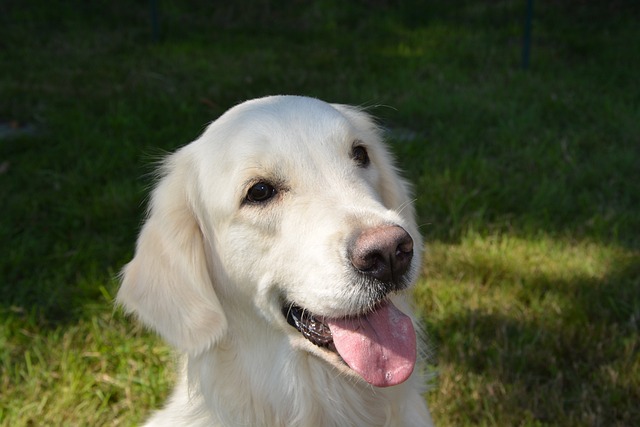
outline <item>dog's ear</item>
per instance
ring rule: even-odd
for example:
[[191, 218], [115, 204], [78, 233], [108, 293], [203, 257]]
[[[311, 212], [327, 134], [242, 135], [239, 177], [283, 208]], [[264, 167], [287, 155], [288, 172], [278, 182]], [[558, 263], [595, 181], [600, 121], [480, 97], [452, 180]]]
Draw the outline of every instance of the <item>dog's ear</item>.
[[190, 165], [181, 150], [168, 158], [164, 165], [165, 172], [152, 193], [148, 217], [139, 235], [134, 258], [126, 265], [121, 274], [122, 282], [116, 301], [128, 312], [136, 314], [142, 322], [156, 331], [171, 344], [182, 351], [198, 353], [214, 345], [226, 332], [227, 320], [214, 289], [215, 284], [206, 257], [205, 243], [202, 231], [190, 205], [196, 186], [191, 182]]

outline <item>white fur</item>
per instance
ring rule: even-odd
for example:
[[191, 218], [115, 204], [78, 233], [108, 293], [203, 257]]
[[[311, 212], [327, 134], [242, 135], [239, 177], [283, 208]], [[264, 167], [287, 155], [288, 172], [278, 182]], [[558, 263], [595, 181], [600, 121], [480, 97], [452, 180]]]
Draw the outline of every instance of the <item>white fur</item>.
[[[234, 107], [209, 126], [200, 138], [169, 156], [151, 198], [148, 217], [140, 233], [134, 258], [123, 270], [118, 302], [185, 354], [180, 380], [168, 404], [148, 421], [148, 426], [342, 426], [430, 426], [431, 420], [422, 395], [424, 380], [419, 366], [405, 383], [387, 388], [375, 388], [358, 377], [332, 352], [313, 345], [287, 323], [281, 311], [283, 297], [322, 316], [345, 316], [363, 309], [355, 287], [348, 285], [355, 279], [345, 249], [356, 231], [387, 224], [401, 225], [414, 239], [414, 255], [409, 273], [413, 283], [419, 271], [422, 245], [406, 183], [399, 178], [374, 122], [359, 109], [303, 97], [279, 96], [249, 101]], [[278, 195], [263, 205], [243, 203], [249, 187], [261, 179], [277, 183]], [[366, 147], [372, 163], [366, 168], [356, 166], [349, 153], [355, 140]], [[392, 296], [393, 303], [407, 314], [411, 313], [404, 291]]]

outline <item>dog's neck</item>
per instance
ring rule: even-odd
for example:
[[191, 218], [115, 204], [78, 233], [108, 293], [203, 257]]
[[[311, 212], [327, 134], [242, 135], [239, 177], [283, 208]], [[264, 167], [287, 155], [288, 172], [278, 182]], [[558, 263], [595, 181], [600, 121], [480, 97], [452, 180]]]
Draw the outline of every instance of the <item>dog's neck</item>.
[[[217, 413], [211, 414], [220, 425], [285, 426], [345, 426], [354, 420], [354, 414], [363, 421], [359, 425], [388, 425], [388, 419], [398, 419], [403, 408], [397, 406], [399, 402], [406, 402], [411, 388], [409, 383], [386, 389], [375, 388], [355, 379], [346, 377], [328, 364], [312, 354], [293, 348], [286, 337], [256, 322], [255, 327], [261, 331], [252, 335], [253, 339], [240, 342], [237, 338], [244, 334], [234, 335], [232, 325], [228, 335], [211, 350], [188, 358], [188, 370], [191, 388], [198, 388], [211, 400], [204, 406], [218, 409]], [[210, 384], [202, 384], [200, 378], [214, 378]]]

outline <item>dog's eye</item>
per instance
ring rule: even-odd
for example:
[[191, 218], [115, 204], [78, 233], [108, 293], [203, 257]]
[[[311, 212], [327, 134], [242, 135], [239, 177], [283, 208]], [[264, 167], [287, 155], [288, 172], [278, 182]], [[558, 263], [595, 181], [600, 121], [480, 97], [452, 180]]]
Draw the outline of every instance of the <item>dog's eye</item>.
[[248, 192], [246, 198], [250, 202], [255, 203], [259, 203], [264, 202], [268, 200], [273, 197], [276, 193], [275, 188], [271, 185], [267, 183], [263, 182], [258, 182], [251, 187]]
[[352, 151], [351, 156], [354, 161], [358, 166], [363, 168], [368, 166], [370, 161], [366, 148], [362, 146], [358, 145], [353, 147]]

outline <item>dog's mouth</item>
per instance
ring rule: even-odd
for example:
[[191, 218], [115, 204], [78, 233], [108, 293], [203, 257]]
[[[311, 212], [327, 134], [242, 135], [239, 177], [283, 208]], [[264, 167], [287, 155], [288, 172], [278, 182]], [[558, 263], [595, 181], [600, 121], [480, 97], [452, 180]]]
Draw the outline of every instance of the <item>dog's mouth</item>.
[[341, 318], [330, 318], [319, 316], [295, 304], [285, 304], [281, 310], [288, 323], [300, 332], [304, 338], [313, 344], [335, 353], [357, 374], [370, 384], [380, 387], [394, 386], [403, 382], [412, 374], [416, 360], [416, 336], [411, 319], [392, 304], [389, 300], [385, 300], [366, 313], [360, 315]]
[[327, 324], [320, 320], [312, 313], [294, 304], [283, 307], [282, 311], [290, 325], [294, 327], [308, 340], [312, 343], [320, 347], [329, 347], [333, 342], [332, 332]]

